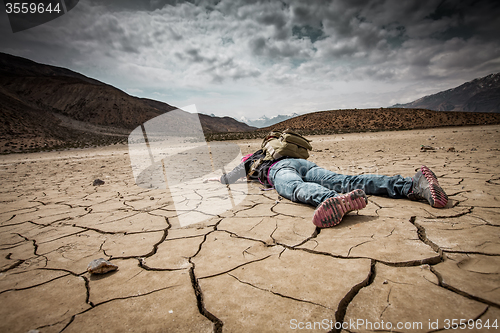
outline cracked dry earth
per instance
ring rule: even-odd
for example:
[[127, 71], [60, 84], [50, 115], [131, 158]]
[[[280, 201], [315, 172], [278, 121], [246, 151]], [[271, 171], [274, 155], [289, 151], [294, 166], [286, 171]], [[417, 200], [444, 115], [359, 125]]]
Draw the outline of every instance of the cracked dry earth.
[[[99, 332], [261, 332], [328, 331], [361, 332], [387, 329], [389, 323], [396, 332], [427, 332], [444, 330], [454, 319], [463, 320], [465, 328], [453, 331], [493, 332], [500, 319], [500, 162], [499, 158], [500, 126], [485, 126], [311, 137], [314, 149], [310, 160], [334, 171], [352, 174], [368, 173], [413, 175], [422, 163], [433, 169], [451, 199], [446, 209], [434, 209], [425, 203], [370, 196], [367, 208], [350, 214], [336, 227], [319, 230], [311, 223], [313, 208], [280, 198], [275, 191], [261, 191], [259, 184], [249, 184], [249, 191], [243, 202], [233, 209], [194, 225], [182, 227], [175, 223], [177, 214], [168, 193], [163, 190], [139, 188], [134, 182], [126, 146], [95, 149], [5, 156], [1, 158], [0, 227], [0, 332]], [[85, 271], [89, 261], [102, 257], [119, 266], [118, 271], [93, 277]], [[261, 140], [237, 141], [244, 155], [258, 148]], [[446, 148], [421, 153], [420, 145]], [[91, 186], [95, 178], [104, 179], [105, 185]]]

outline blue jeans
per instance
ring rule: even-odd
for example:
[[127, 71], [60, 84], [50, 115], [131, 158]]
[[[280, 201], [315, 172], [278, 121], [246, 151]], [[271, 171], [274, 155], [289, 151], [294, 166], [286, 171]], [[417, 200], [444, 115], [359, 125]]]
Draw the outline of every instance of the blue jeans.
[[290, 158], [279, 161], [270, 168], [269, 173], [269, 179], [272, 183], [280, 195], [292, 201], [310, 204], [316, 207], [328, 198], [337, 196], [341, 193], [347, 193], [355, 189], [361, 189], [368, 195], [386, 195], [392, 198], [403, 198], [407, 196], [411, 189], [412, 185], [412, 179], [411, 177], [375, 175], [362, 175], [354, 176], [338, 174], [320, 167], [307, 160]]

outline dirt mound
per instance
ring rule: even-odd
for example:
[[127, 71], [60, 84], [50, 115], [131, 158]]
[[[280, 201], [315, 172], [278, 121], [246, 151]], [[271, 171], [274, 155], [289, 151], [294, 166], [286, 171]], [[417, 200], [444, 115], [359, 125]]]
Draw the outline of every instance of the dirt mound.
[[262, 131], [279, 130], [283, 130], [289, 128], [317, 134], [335, 132], [357, 132], [387, 130], [399, 130], [429, 128], [447, 126], [481, 125], [488, 124], [500, 124], [500, 114], [488, 113], [452, 112], [442, 112], [419, 109], [387, 108], [381, 108], [377, 109], [361, 109], [337, 110], [316, 112], [299, 116], [260, 130]]

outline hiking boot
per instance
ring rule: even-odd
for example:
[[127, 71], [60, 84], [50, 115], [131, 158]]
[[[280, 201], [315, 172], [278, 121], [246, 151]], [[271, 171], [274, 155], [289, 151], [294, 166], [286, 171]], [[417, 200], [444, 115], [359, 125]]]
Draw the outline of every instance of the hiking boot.
[[365, 192], [361, 189], [357, 189], [346, 194], [330, 198], [321, 203], [319, 207], [315, 211], [313, 217], [313, 224], [321, 228], [334, 226], [340, 223], [344, 215], [351, 211], [358, 210], [365, 208], [368, 202]]
[[426, 166], [422, 166], [412, 179], [413, 182], [411, 191], [408, 195], [408, 198], [412, 200], [421, 200], [425, 199], [432, 207], [439, 208], [445, 207], [448, 201], [448, 198], [445, 192], [441, 187], [438, 182], [437, 178], [433, 172], [428, 168]]

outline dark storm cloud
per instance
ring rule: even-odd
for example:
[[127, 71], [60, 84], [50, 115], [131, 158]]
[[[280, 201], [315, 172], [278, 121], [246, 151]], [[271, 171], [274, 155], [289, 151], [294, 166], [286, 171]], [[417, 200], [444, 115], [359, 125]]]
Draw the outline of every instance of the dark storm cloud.
[[257, 56], [263, 56], [269, 59], [274, 59], [274, 60], [290, 58], [305, 58], [309, 57], [309, 56], [301, 45], [297, 45], [293, 43], [286, 42], [278, 42], [261, 36], [250, 39], [248, 44], [253, 54]]
[[94, 5], [101, 6], [105, 6], [108, 10], [113, 11], [120, 11], [124, 10], [133, 11], [153, 11], [162, 8], [167, 5], [174, 6], [187, 2], [190, 3], [194, 3], [197, 1], [181, 0], [89, 0]]
[[273, 33], [273, 37], [277, 40], [283, 40], [287, 39], [290, 35], [290, 31], [287, 27], [287, 19], [284, 13], [280, 11], [281, 12], [263, 12], [258, 14], [255, 18], [257, 22], [263, 25], [268, 26], [272, 26], [274, 30]]
[[450, 39], [454, 37], [458, 37], [466, 39], [470, 38], [474, 36], [479, 36], [483, 38], [497, 38], [500, 27], [500, 23], [497, 16], [500, 11], [500, 2], [496, 1], [477, 1], [470, 0], [466, 1], [443, 1], [435, 8], [434, 12], [430, 13], [427, 18], [436, 21], [447, 19], [453, 20], [453, 24], [447, 27], [446, 30], [435, 36], [444, 39]]
[[[371, 77], [381, 77], [371, 75], [378, 72], [391, 73], [397, 78], [397, 71], [387, 70], [391, 67], [397, 67], [403, 72], [427, 76], [434, 65], [441, 67], [440, 73], [444, 73], [447, 69], [456, 70], [450, 65], [460, 63], [460, 58], [467, 54], [463, 62], [464, 69], [485, 61], [499, 58], [498, 41], [495, 34], [500, 28], [497, 18], [500, 14], [499, 7], [495, 1], [389, 1], [331, 2], [327, 4], [320, 2], [314, 2], [306, 8], [301, 8], [294, 11], [294, 18], [299, 22], [313, 24], [319, 20], [323, 25], [325, 34], [328, 38], [317, 43], [321, 55], [332, 60], [354, 58], [359, 60], [364, 59], [369, 66], [382, 66], [376, 70], [367, 70], [363, 64], [353, 63], [353, 70], [359, 69]], [[471, 54], [479, 43], [483, 45], [482, 56]], [[497, 62], [491, 66], [492, 70], [499, 67]]]
[[147, 86], [160, 91], [166, 87], [194, 87], [201, 90], [226, 84], [229, 89], [273, 91], [287, 95], [294, 86], [304, 90], [304, 94], [313, 96], [322, 91], [329, 97], [332, 90], [350, 82], [369, 82], [392, 84], [418, 84], [423, 87], [450, 82], [465, 81], [500, 71], [500, 43], [497, 35], [500, 30], [500, 2], [483, 0], [311, 0], [307, 1], [229, 0], [81, 0], [70, 13], [39, 27], [13, 35], [5, 18], [0, 21], [0, 51], [27, 57], [33, 60], [72, 68], [111, 83], [117, 82], [137, 91]]
[[[400, 1], [389, 0], [385, 1], [311, 1], [306, 4], [292, 6], [293, 19], [295, 24], [317, 27], [321, 22], [331, 35], [338, 39], [352, 37], [369, 30], [378, 31], [379, 39], [384, 37], [389, 33], [398, 34], [404, 29], [409, 38], [428, 37], [450, 39], [454, 37], [469, 38], [477, 32], [481, 32], [483, 37], [492, 38], [491, 32], [498, 31], [499, 24], [497, 19], [499, 12], [499, 1], [493, 1]], [[369, 47], [374, 44], [366, 37], [363, 41]], [[422, 25], [426, 25], [425, 31]]]
[[[252, 21], [259, 30], [259, 34], [249, 37], [244, 41], [255, 55], [270, 57], [292, 57], [296, 55], [305, 56], [299, 50], [288, 42], [294, 38], [308, 39], [313, 43], [323, 40], [322, 48], [323, 54], [333, 57], [349, 56], [389, 48], [400, 47], [404, 41], [415, 38], [447, 40], [454, 38], [468, 39], [476, 37], [488, 41], [495, 39], [500, 26], [498, 1], [421, 1], [417, 0], [405, 1], [394, 0], [380, 1], [332, 1], [312, 0], [307, 2], [291, 1], [274, 2], [262, 1], [212, 1], [158, 0], [88, 0], [85, 7], [88, 11], [99, 10], [94, 15], [85, 15], [86, 22], [81, 26], [82, 38], [100, 39], [112, 48], [120, 48], [124, 50], [133, 50], [154, 41], [145, 30], [153, 31], [154, 36], [164, 40], [164, 35], [179, 41], [183, 35], [176, 32], [169, 26], [162, 26], [162, 30], [155, 31], [154, 24], [148, 24], [128, 30], [124, 28], [129, 22], [117, 22], [118, 18], [113, 18], [114, 11], [153, 11], [169, 6], [177, 7], [188, 3], [207, 11], [220, 11], [227, 20]], [[181, 18], [185, 14], [187, 19], [194, 19], [187, 13], [180, 12]], [[90, 16], [94, 17], [95, 23], [90, 24]], [[276, 41], [283, 41], [283, 45], [278, 45]], [[142, 33], [142, 38], [133, 35]], [[96, 17], [105, 22], [96, 21]]]
[[214, 58], [212, 58], [204, 56], [202, 51], [200, 49], [194, 48], [189, 48], [181, 52], [176, 52], [174, 53], [177, 58], [184, 61], [192, 63], [203, 63], [212, 64], [217, 60]]
[[[145, 48], [151, 47], [154, 41], [154, 28], [148, 22], [140, 21], [125, 21], [123, 18], [112, 13], [102, 14], [102, 7], [87, 7], [88, 11], [81, 16], [71, 21], [75, 29], [70, 35], [63, 32], [57, 32], [61, 38], [71, 38], [74, 42], [69, 40], [63, 41], [68, 45], [82, 44], [100, 46], [102, 51], [106, 51], [111, 52], [118, 51], [138, 53]], [[100, 18], [90, 25], [87, 25], [87, 19], [94, 15]], [[150, 29], [150, 33], [145, 33], [144, 29]]]
[[262, 74], [259, 70], [248, 68], [241, 66], [236, 62], [232, 59], [227, 59], [226, 61], [220, 62], [204, 70], [204, 72], [209, 74], [212, 78], [212, 82], [217, 83], [222, 83], [228, 80], [236, 81], [241, 79], [250, 78], [254, 78], [258, 77]]

